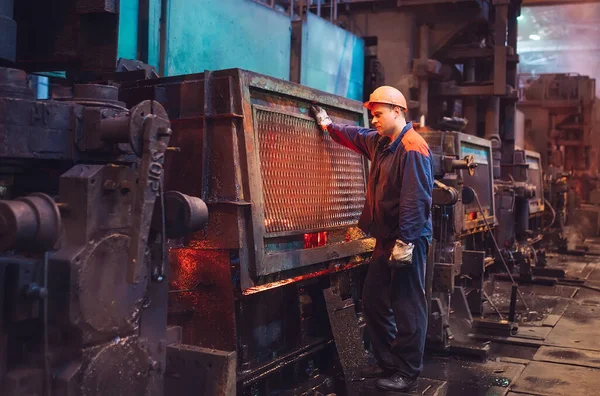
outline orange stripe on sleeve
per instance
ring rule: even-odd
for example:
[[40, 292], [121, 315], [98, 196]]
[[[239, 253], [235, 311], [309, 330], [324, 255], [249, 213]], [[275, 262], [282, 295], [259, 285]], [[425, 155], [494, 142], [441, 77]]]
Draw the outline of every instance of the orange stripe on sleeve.
[[418, 134], [414, 129], [410, 129], [410, 130], [406, 132], [401, 141], [406, 151], [416, 151], [426, 156], [429, 156], [429, 148], [426, 142], [421, 135]]

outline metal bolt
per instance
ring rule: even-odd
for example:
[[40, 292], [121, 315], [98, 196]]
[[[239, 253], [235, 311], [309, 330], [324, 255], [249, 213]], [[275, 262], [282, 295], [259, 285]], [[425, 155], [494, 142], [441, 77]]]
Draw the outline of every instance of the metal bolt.
[[161, 275], [157, 273], [156, 274], [152, 274], [152, 281], [157, 282], [162, 282], [164, 279], [165, 278]]
[[47, 289], [36, 284], [30, 284], [25, 291], [25, 295], [30, 298], [37, 299], [45, 299], [48, 295], [48, 291]]
[[105, 180], [103, 187], [105, 190], [109, 190], [111, 191], [116, 190], [116, 184], [115, 182], [111, 180], [107, 180], [106, 182]]
[[130, 192], [132, 189], [132, 185], [128, 180], [124, 180], [120, 183], [119, 187], [122, 193], [124, 194]]
[[169, 128], [160, 128], [158, 131], [158, 136], [161, 137], [171, 136], [172, 132], [173, 131]]

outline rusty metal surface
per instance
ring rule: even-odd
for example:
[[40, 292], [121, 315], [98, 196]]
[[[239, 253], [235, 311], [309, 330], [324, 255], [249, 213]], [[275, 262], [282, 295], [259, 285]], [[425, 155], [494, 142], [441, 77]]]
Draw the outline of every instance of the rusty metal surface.
[[334, 95], [298, 84], [280, 80], [275, 78], [248, 71], [243, 71], [244, 76], [250, 87], [261, 89], [275, 93], [294, 97], [306, 101], [319, 103], [328, 106], [359, 114], [364, 115], [366, 121], [366, 109], [362, 108], [362, 103], [343, 97]]
[[511, 384], [523, 377], [524, 365], [493, 361], [480, 362], [459, 360], [451, 358], [433, 357], [426, 360], [421, 377], [447, 382], [447, 395], [501, 395], [505, 394]]
[[230, 256], [228, 251], [212, 250], [185, 249], [171, 249], [169, 253], [169, 260], [171, 276], [169, 282], [170, 287], [169, 296], [169, 324], [182, 326], [183, 343], [187, 344], [228, 351], [234, 351], [236, 347], [235, 336], [234, 297], [232, 286], [230, 268]]
[[117, 338], [110, 343], [83, 350], [84, 361], [89, 363], [83, 367], [82, 373], [81, 392], [82, 396], [108, 395], [123, 396], [146, 394], [147, 380], [151, 365], [151, 359], [139, 344], [137, 337], [133, 336], [128, 338]]
[[27, 76], [25, 72], [21, 70], [9, 68], [0, 68], [0, 96], [27, 99], [33, 99], [33, 93], [28, 83]]
[[392, 395], [401, 396], [415, 395], [428, 396], [446, 396], [465, 395], [463, 387], [463, 393], [461, 393], [459, 388], [457, 393], [448, 393], [448, 383], [449, 382], [420, 377], [417, 381], [416, 389], [409, 393], [391, 392], [380, 391], [375, 385], [375, 380], [369, 380], [365, 385], [364, 390], [359, 394], [362, 396], [388, 396]]
[[353, 225], [358, 221], [365, 199], [365, 181], [362, 167], [363, 163], [361, 155], [334, 142], [329, 135], [323, 135], [319, 132], [313, 119], [255, 106], [255, 118], [260, 154], [262, 179], [265, 203], [265, 231], [271, 236], [306, 232]]
[[[262, 386], [290, 371], [311, 375], [312, 365], [319, 364], [319, 370], [332, 370], [333, 362], [317, 363], [317, 356], [330, 356], [330, 335], [321, 287], [329, 274], [362, 271], [375, 242], [353, 228], [364, 201], [367, 163], [356, 154], [336, 145], [329, 137], [320, 134], [308, 111], [313, 101], [324, 105], [336, 121], [356, 125], [365, 124], [365, 114], [362, 104], [295, 84], [237, 69], [127, 83], [119, 98], [130, 105], [144, 99], [153, 99], [163, 103], [172, 122], [173, 136], [170, 143], [180, 148], [180, 152], [167, 154], [166, 165], [171, 167], [166, 176], [166, 189], [178, 189], [183, 193], [202, 196], [211, 212], [205, 229], [173, 242], [170, 254], [169, 324], [181, 327], [183, 344], [237, 353], [238, 386], [247, 390], [254, 386]], [[305, 243], [313, 231], [327, 232], [317, 243]], [[265, 385], [264, 393], [291, 386], [285, 382], [272, 389]], [[200, 383], [202, 378], [191, 378], [188, 384]], [[181, 386], [186, 381], [170, 378], [175, 381]]]
[[362, 388], [357, 380], [361, 380], [360, 369], [368, 365], [366, 350], [365, 351], [354, 306], [352, 299], [342, 300], [339, 289], [334, 287], [323, 290], [324, 297], [327, 305], [327, 310], [338, 355], [343, 369], [348, 395], [359, 395]]
[[558, 396], [589, 395], [597, 394], [597, 391], [600, 387], [600, 370], [583, 367], [570, 366], [568, 365], [534, 361], [529, 364], [511, 389], [517, 392], [538, 395]]
[[[96, 243], [83, 263], [79, 275], [79, 287], [81, 291], [79, 297], [83, 322], [92, 327], [95, 331], [112, 336], [116, 334], [127, 334], [137, 329], [141, 309], [146, 291], [148, 274], [147, 266], [144, 266], [144, 281], [134, 285], [129, 285], [122, 281], [126, 275], [127, 249], [131, 239], [124, 235], [111, 235], [100, 240]], [[110, 293], [107, 293], [106, 286], [102, 281], [111, 279]]]
[[127, 276], [128, 282], [136, 284], [142, 281], [142, 275], [145, 267], [144, 260], [146, 245], [156, 197], [164, 191], [163, 184], [163, 169], [164, 159], [171, 133], [170, 124], [160, 105], [151, 106], [151, 101], [141, 102], [146, 105], [146, 111], [155, 108], [162, 110], [145, 116], [143, 111], [140, 117], [135, 117], [136, 112], [132, 111], [131, 125], [137, 126], [136, 120], [143, 131], [143, 148], [137, 182], [137, 190], [132, 207], [132, 238], [129, 248], [129, 258]]
[[[8, 199], [17, 202], [32, 189], [47, 194], [47, 201], [57, 210], [34, 210], [40, 224], [32, 225], [17, 215], [16, 228], [34, 229], [42, 236], [12, 250], [9, 261], [3, 250], [0, 259], [10, 263], [10, 292], [1, 285], [3, 315], [0, 320], [0, 394], [43, 394], [37, 388], [52, 386], [56, 395], [135, 395], [158, 396], [163, 394], [162, 378], [166, 361], [167, 282], [159, 283], [167, 274], [163, 272], [149, 286], [149, 269], [165, 268], [166, 260], [162, 225], [177, 211], [164, 210], [158, 225], [151, 227], [155, 197], [162, 197], [162, 159], [168, 143], [169, 122], [162, 107], [154, 102], [144, 102], [130, 112], [118, 102], [116, 88], [108, 86], [78, 86], [74, 101], [33, 101], [22, 87], [24, 73], [0, 68], [0, 161], [10, 187]], [[129, 250], [134, 248], [139, 277], [137, 285], [126, 282]], [[35, 247], [53, 250], [40, 259]], [[56, 217], [62, 221], [59, 234], [54, 227]], [[60, 237], [57, 245], [46, 236]], [[42, 194], [34, 194], [25, 200], [39, 198]], [[135, 211], [135, 196], [139, 205]]]
[[595, 313], [597, 307], [593, 306], [579, 305], [573, 302], [569, 306], [560, 320], [550, 333], [546, 339], [546, 344], [561, 347], [565, 347], [590, 350], [595, 351], [600, 351], [600, 320]]
[[538, 349], [537, 353], [534, 355], [533, 360], [553, 363], [566, 364], [577, 366], [600, 369], [600, 352], [581, 349], [564, 348], [560, 347], [546, 346], [544, 345]]
[[[370, 244], [352, 244], [343, 239], [328, 243], [323, 249], [304, 249], [295, 245], [294, 236], [321, 230], [346, 229], [354, 223], [364, 199], [359, 190], [366, 182], [367, 163], [355, 154], [338, 146], [328, 138], [320, 135], [309, 114], [309, 106], [315, 102], [323, 105], [337, 122], [359, 125], [366, 123], [365, 112], [361, 103], [274, 78], [239, 69], [230, 69], [123, 84], [120, 98], [130, 105], [144, 99], [151, 98], [163, 103], [172, 122], [173, 134], [172, 143], [181, 149], [180, 153], [167, 154], [166, 164], [172, 168], [166, 176], [167, 189], [177, 189], [190, 195], [201, 194], [212, 212], [205, 232], [194, 234], [188, 244], [195, 249], [235, 249], [239, 258], [239, 286], [242, 290], [323, 270], [312, 270], [310, 266], [370, 251]], [[275, 238], [289, 238], [280, 242], [293, 250], [273, 249]]]
[[[126, 136], [137, 137], [141, 140], [141, 125], [128, 122], [131, 118], [127, 109], [117, 103], [122, 103], [115, 100], [92, 98], [62, 100], [32, 101], [30, 90], [13, 82], [21, 76], [12, 76], [13, 69], [0, 68], [0, 155], [6, 159], [65, 160], [82, 160], [132, 162], [136, 160], [130, 146], [115, 143], [131, 143], [116, 134], [115, 125], [122, 126]], [[83, 94], [89, 94], [99, 86], [80, 86]], [[114, 90], [114, 87], [102, 86], [101, 91]], [[158, 112], [160, 106], [154, 106], [153, 111]]]
[[114, 71], [118, 48], [119, 0], [56, 1], [52, 2], [33, 0], [15, 0], [14, 18], [17, 23], [16, 27], [18, 40], [16, 60], [20, 68], [30, 71], [37, 70], [68, 70], [76, 67], [81, 71]]
[[235, 395], [236, 375], [236, 353], [203, 348], [182, 344], [169, 345], [167, 352], [167, 371], [165, 375], [165, 395], [191, 396], [196, 395]]
[[257, 264], [257, 273], [263, 275], [276, 272], [289, 270], [316, 264], [326, 261], [336, 260], [371, 252], [375, 249], [375, 238], [368, 238], [341, 243], [327, 245], [310, 249], [297, 250], [292, 254], [285, 252], [265, 254], [259, 267]]

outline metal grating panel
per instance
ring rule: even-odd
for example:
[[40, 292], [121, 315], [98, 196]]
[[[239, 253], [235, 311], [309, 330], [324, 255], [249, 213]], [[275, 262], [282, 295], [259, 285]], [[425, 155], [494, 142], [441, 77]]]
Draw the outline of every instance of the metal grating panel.
[[303, 233], [311, 231], [349, 226], [357, 223], [365, 200], [365, 166], [361, 155], [334, 142], [329, 135], [321, 134], [312, 118], [300, 115], [274, 111], [256, 106], [255, 119], [259, 144], [264, 200], [265, 220], [265, 231], [271, 236]]

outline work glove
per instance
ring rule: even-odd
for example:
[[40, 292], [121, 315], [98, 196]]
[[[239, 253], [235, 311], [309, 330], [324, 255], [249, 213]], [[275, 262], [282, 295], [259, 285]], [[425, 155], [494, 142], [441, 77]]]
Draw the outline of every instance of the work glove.
[[313, 105], [315, 106], [311, 106], [312, 113], [315, 118], [317, 123], [321, 129], [325, 132], [327, 131], [327, 127], [332, 124], [332, 121], [324, 109], [319, 106]]
[[389, 263], [390, 267], [394, 268], [398, 268], [412, 265], [412, 254], [415, 246], [411, 243], [406, 244], [402, 241], [398, 239], [395, 244], [390, 254], [389, 259]]

